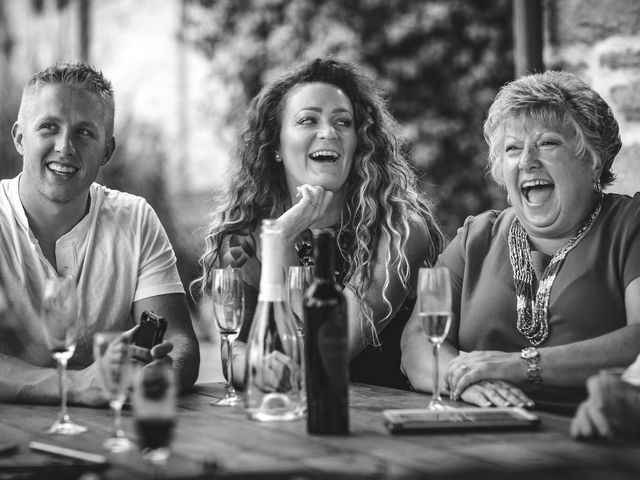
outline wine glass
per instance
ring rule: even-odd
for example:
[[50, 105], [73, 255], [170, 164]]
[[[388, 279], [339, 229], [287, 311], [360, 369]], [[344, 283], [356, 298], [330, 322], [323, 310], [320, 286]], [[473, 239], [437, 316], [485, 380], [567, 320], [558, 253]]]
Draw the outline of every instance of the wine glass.
[[448, 408], [442, 401], [440, 391], [439, 364], [439, 348], [449, 332], [451, 320], [452, 296], [449, 270], [445, 267], [436, 267], [434, 268], [423, 268], [419, 269], [418, 288], [418, 315], [422, 321], [422, 325], [433, 350], [433, 391], [432, 398], [428, 405], [430, 410], [439, 410]]
[[134, 412], [134, 422], [143, 459], [157, 466], [165, 465], [171, 453], [170, 448], [176, 421], [176, 400], [177, 392], [176, 381], [173, 370], [167, 361], [157, 360], [146, 365], [140, 369], [135, 377], [132, 401]]
[[212, 269], [212, 296], [214, 317], [221, 336], [223, 348], [226, 348], [227, 356], [227, 376], [228, 380], [224, 398], [218, 401], [212, 401], [211, 405], [222, 406], [234, 406], [239, 404], [240, 400], [233, 386], [233, 374], [232, 345], [229, 337], [237, 335], [243, 321], [245, 300], [241, 269], [228, 267]]
[[133, 448], [134, 444], [125, 434], [122, 428], [121, 411], [126, 398], [130, 384], [131, 374], [130, 351], [128, 343], [122, 336], [122, 332], [111, 331], [95, 333], [93, 345], [94, 360], [97, 364], [101, 385], [104, 393], [107, 397], [114, 416], [113, 431], [111, 436], [103, 444], [104, 448], [115, 453], [127, 451]]
[[78, 331], [78, 297], [74, 278], [64, 276], [49, 278], [45, 280], [41, 309], [41, 317], [47, 346], [57, 363], [58, 371], [59, 390], [61, 399], [61, 407], [58, 419], [49, 429], [47, 433], [66, 435], [72, 435], [86, 432], [87, 428], [72, 421], [67, 410], [66, 369], [68, 360], [73, 356], [76, 346], [76, 338]]
[[300, 403], [302, 412], [306, 412], [306, 389], [304, 355], [304, 330], [303, 307], [303, 301], [305, 293], [315, 278], [315, 266], [289, 266], [287, 286], [287, 299], [290, 311], [295, 323], [300, 347]]

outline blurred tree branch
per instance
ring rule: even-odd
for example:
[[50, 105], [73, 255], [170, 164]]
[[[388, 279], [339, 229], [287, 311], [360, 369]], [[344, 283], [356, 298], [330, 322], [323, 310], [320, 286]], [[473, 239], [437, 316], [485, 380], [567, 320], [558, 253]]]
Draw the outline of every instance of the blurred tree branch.
[[412, 146], [411, 157], [421, 176], [424, 189], [435, 200], [439, 217], [451, 236], [467, 215], [504, 206], [503, 195], [485, 176], [486, 150], [482, 137], [482, 122], [491, 100], [500, 86], [513, 77], [511, 2], [506, 0], [291, 0], [186, 0], [188, 8], [187, 40], [198, 46], [212, 61], [212, 75], [223, 79], [233, 106], [225, 115], [228, 122], [239, 126], [248, 102], [264, 84], [292, 65], [304, 59], [330, 55], [360, 63], [389, 94], [392, 110], [403, 126], [403, 132]]

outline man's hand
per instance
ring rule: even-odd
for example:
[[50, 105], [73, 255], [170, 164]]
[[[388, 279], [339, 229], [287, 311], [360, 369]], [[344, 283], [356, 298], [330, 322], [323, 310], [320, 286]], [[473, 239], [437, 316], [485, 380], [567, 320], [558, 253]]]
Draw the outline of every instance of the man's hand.
[[173, 345], [170, 341], [165, 340], [149, 349], [135, 345], [134, 341], [136, 332], [139, 326], [136, 326], [123, 334], [123, 338], [130, 343], [130, 351], [131, 357], [134, 361], [139, 361], [145, 364], [157, 360], [161, 360], [169, 362], [172, 366], [173, 361], [169, 354], [173, 349]]
[[573, 437], [579, 439], [585, 439], [601, 437], [610, 441], [623, 440], [637, 433], [640, 426], [640, 389], [623, 381], [618, 376], [602, 372], [597, 375], [590, 377], [587, 382], [588, 398], [579, 407], [571, 423], [570, 432]]
[[295, 379], [292, 378], [294, 372], [296, 372], [296, 368], [292, 359], [283, 353], [278, 351], [274, 351], [265, 357], [262, 365], [258, 366], [258, 370], [255, 377], [258, 388], [264, 392], [285, 392], [291, 389]]
[[108, 406], [108, 400], [104, 395], [99, 380], [98, 366], [96, 362], [81, 370], [71, 370], [67, 372], [71, 385], [68, 391], [68, 398], [69, 404], [79, 405], [93, 407], [103, 407]]

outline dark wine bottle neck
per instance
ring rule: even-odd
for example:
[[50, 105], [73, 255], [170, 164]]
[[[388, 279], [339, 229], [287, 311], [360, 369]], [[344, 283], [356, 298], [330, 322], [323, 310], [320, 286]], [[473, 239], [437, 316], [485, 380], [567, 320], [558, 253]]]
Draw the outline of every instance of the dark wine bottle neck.
[[316, 275], [319, 280], [324, 281], [334, 281], [334, 274], [335, 264], [334, 253], [335, 255], [334, 238], [333, 233], [327, 232], [321, 232], [314, 235], [314, 253], [316, 269]]

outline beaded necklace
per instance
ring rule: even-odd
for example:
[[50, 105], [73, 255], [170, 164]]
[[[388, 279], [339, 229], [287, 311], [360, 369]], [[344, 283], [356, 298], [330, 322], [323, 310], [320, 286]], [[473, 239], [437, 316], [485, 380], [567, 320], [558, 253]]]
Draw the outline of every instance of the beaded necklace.
[[556, 251], [544, 272], [535, 295], [533, 283], [534, 273], [530, 247], [526, 233], [516, 217], [510, 228], [508, 237], [509, 255], [513, 273], [517, 302], [517, 329], [522, 334], [536, 347], [547, 339], [549, 333], [548, 316], [548, 308], [551, 289], [564, 260], [567, 255], [582, 239], [590, 230], [601, 212], [602, 202], [602, 196], [593, 211], [570, 240]]
[[[347, 251], [353, 247], [352, 242], [352, 233], [347, 229], [342, 229], [339, 225], [332, 227], [326, 227], [333, 230], [336, 235], [336, 265], [336, 269], [334, 273], [336, 283], [340, 285], [344, 285], [344, 278], [349, 269], [349, 263], [343, 252]], [[301, 265], [306, 266], [315, 265], [313, 254], [313, 237], [311, 232], [308, 228], [300, 234], [293, 243], [294, 248], [296, 251]]]

